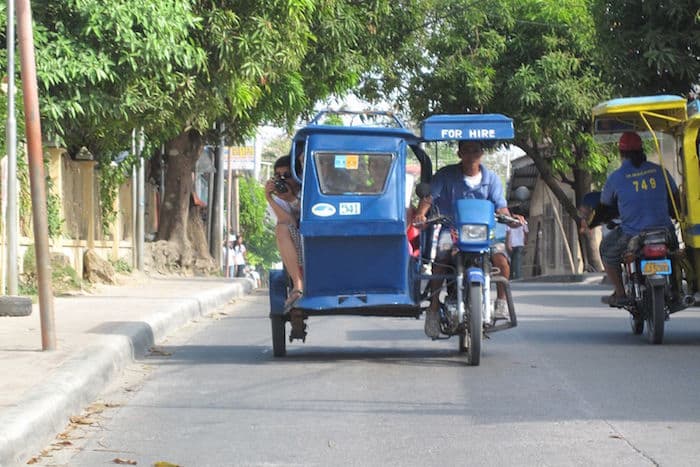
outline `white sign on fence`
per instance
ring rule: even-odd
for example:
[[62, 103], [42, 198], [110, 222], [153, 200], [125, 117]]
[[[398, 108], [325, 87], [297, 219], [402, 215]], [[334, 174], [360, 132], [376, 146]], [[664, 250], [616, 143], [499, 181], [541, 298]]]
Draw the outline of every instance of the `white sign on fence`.
[[223, 165], [225, 170], [254, 170], [255, 166], [255, 148], [252, 144], [248, 146], [225, 146], [223, 153]]

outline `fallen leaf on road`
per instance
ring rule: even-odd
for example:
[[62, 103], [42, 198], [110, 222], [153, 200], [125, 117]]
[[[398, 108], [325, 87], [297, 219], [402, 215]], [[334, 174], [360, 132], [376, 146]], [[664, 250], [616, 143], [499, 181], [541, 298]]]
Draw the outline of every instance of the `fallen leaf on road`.
[[173, 354], [170, 352], [168, 352], [158, 348], [154, 347], [153, 347], [148, 350], [150, 351], [149, 356], [170, 356]]
[[66, 440], [62, 441], [60, 441], [53, 444], [56, 446], [71, 446], [74, 444], [70, 441]]
[[70, 420], [71, 423], [81, 425], [91, 425], [96, 422], [92, 419], [88, 417], [82, 416], [71, 416], [69, 420]]
[[35, 456], [33, 457], [27, 461], [27, 464], [32, 465], [32, 464], [36, 464], [39, 460], [39, 457], [37, 456]]
[[158, 461], [153, 464], [153, 467], [182, 467], [178, 464], [176, 464], [165, 461]]
[[608, 437], [612, 438], [617, 439], [624, 439], [623, 436], [619, 435], [611, 435]]
[[137, 465], [137, 461], [131, 460], [132, 459], [114, 458], [112, 462], [116, 464], [131, 465]]

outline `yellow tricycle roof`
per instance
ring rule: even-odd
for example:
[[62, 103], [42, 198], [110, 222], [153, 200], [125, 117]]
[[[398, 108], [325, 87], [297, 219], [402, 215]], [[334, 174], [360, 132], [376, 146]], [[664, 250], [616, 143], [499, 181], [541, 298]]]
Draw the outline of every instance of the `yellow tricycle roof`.
[[593, 108], [594, 128], [594, 133], [620, 133], [626, 131], [668, 131], [687, 119], [687, 101], [684, 97], [669, 95], [661, 95], [657, 96], [649, 96], [614, 99], [600, 103]]

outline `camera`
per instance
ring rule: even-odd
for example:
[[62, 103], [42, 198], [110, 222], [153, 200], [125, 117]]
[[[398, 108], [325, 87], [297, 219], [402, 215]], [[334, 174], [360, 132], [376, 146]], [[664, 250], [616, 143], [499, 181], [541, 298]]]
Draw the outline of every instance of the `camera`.
[[285, 193], [288, 191], [288, 187], [284, 180], [277, 178], [274, 181], [275, 192], [280, 193]]

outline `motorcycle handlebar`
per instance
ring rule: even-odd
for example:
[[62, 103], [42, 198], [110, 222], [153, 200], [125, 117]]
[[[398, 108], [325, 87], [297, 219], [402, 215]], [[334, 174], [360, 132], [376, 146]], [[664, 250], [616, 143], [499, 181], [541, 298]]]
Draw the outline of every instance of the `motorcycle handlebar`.
[[434, 217], [428, 218], [424, 221], [420, 222], [414, 222], [411, 224], [415, 227], [419, 227], [425, 225], [427, 225], [449, 219], [449, 216], [440, 215]]
[[[496, 221], [500, 223], [511, 224], [515, 224], [522, 225], [523, 223], [520, 219], [503, 214], [496, 213], [495, 216]], [[411, 224], [415, 227], [418, 227], [435, 223], [445, 220], [449, 220], [451, 217], [443, 215], [438, 215], [427, 219], [421, 222], [414, 222]]]
[[522, 223], [520, 219], [509, 216], [504, 214], [501, 214], [495, 213], [496, 221], [500, 223], [511, 224], [516, 224], [521, 225]]

